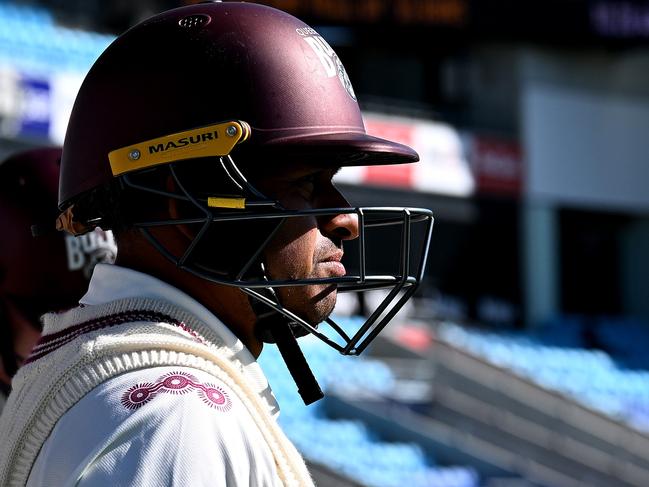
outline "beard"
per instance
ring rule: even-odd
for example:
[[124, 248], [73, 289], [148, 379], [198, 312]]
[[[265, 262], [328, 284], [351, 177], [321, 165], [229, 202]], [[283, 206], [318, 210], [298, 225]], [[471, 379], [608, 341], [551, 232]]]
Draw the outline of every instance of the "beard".
[[325, 285], [315, 285], [288, 287], [280, 289], [278, 294], [281, 304], [311, 325], [316, 326], [327, 319], [332, 313], [336, 303], [337, 297], [337, 287], [334, 283]]
[[[337, 298], [337, 284], [313, 284], [307, 285], [283, 287], [276, 290], [282, 305], [309, 323], [314, 326], [326, 320], [333, 311]], [[336, 243], [329, 238], [321, 238], [315, 248], [308, 272], [297, 270], [290, 273], [289, 279], [312, 279], [333, 277], [324, 262], [333, 255], [341, 251], [342, 242]]]

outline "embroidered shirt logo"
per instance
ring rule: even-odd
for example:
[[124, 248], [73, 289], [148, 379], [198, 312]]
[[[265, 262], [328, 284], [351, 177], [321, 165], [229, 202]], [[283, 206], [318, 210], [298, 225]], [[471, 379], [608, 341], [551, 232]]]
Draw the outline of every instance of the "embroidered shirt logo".
[[221, 388], [208, 383], [203, 384], [193, 375], [183, 372], [172, 372], [162, 376], [154, 383], [143, 383], [132, 386], [122, 395], [121, 402], [125, 408], [133, 410], [137, 409], [149, 402], [159, 393], [178, 394], [184, 394], [195, 391], [205, 404], [221, 412], [225, 412], [231, 409], [232, 403], [227, 393]]

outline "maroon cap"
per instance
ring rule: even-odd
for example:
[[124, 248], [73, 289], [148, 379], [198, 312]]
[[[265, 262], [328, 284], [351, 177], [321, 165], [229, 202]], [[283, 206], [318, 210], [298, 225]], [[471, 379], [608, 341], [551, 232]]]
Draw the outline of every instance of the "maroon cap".
[[[60, 148], [47, 148], [22, 152], [11, 157], [0, 165], [0, 233], [3, 237], [0, 241], [0, 294], [12, 298], [17, 304], [22, 303], [34, 314], [45, 311], [62, 309], [75, 305], [87, 288], [89, 273], [96, 262], [113, 260], [116, 250], [111, 233], [99, 231], [83, 238], [75, 238], [53, 230], [52, 224], [57, 214], [57, 196]], [[31, 226], [38, 223], [51, 225], [52, 231], [40, 237], [32, 237]]]
[[[110, 181], [112, 177], [107, 156], [111, 151], [147, 140], [229, 120], [242, 120], [252, 127], [251, 138], [240, 146], [242, 151], [294, 155], [320, 155], [330, 157], [339, 165], [393, 164], [418, 161], [418, 155], [409, 147], [367, 135], [352, 86], [339, 58], [317, 32], [293, 16], [270, 7], [247, 3], [203, 3], [168, 11], [144, 21], [117, 38], [100, 57], [87, 75], [75, 102], [64, 144], [59, 204], [62, 209], [81, 193]], [[267, 161], [261, 156], [259, 165]]]

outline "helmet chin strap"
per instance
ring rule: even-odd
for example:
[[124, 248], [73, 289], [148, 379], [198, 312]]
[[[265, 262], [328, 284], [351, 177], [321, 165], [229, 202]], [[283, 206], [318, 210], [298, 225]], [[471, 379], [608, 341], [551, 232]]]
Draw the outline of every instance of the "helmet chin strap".
[[[249, 295], [249, 301], [257, 319], [255, 326], [255, 333], [263, 342], [276, 344], [289, 371], [298, 388], [298, 391], [306, 406], [325, 397], [300, 348], [294, 331], [303, 329], [288, 318]], [[280, 302], [273, 288], [269, 287], [258, 291], [277, 302]], [[260, 269], [265, 278], [263, 264]]]

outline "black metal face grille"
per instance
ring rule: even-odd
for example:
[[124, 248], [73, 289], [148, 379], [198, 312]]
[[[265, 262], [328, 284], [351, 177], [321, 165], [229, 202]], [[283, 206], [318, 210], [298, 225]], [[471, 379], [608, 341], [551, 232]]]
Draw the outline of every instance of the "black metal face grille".
[[[132, 223], [160, 253], [180, 268], [198, 277], [218, 284], [236, 287], [266, 307], [282, 315], [292, 323], [315, 336], [344, 355], [359, 355], [390, 321], [414, 293], [423, 279], [433, 225], [433, 216], [430, 210], [421, 208], [357, 207], [325, 208], [294, 210], [284, 208], [276, 201], [265, 196], [249, 183], [230, 156], [217, 158], [213, 161], [247, 198], [245, 210], [214, 209], [207, 206], [205, 199], [195, 195], [183, 182], [176, 163], [158, 166], [157, 170], [167, 169], [179, 191], [171, 192], [136, 182], [137, 173], [121, 175], [121, 182], [132, 189], [192, 204], [200, 213], [182, 218], [160, 220], [152, 219]], [[265, 249], [285, 221], [292, 218], [315, 218], [352, 213], [358, 219], [359, 235], [350, 251], [357, 255], [358, 269], [344, 276], [295, 279], [268, 279], [260, 265], [260, 259]], [[269, 297], [265, 291], [277, 288], [325, 284], [336, 285], [339, 292], [355, 292], [384, 289], [387, 294], [361, 326], [349, 333], [330, 318], [324, 319], [333, 331], [333, 338], [318, 330], [317, 326], [309, 323], [282, 305], [274, 293]], [[264, 222], [269, 223], [268, 231], [251, 248], [237, 267], [226, 272], [211, 265], [201, 263], [196, 250], [213, 229], [213, 225], [224, 224], [233, 222], [259, 226]], [[173, 253], [160, 242], [150, 230], [155, 227], [175, 226], [176, 225], [202, 225], [196, 236], [181, 255]], [[388, 268], [378, 267], [371, 254], [378, 238], [386, 238], [385, 234], [376, 235], [375, 230], [385, 228], [394, 229], [394, 262]], [[420, 238], [414, 238], [416, 227]]]

